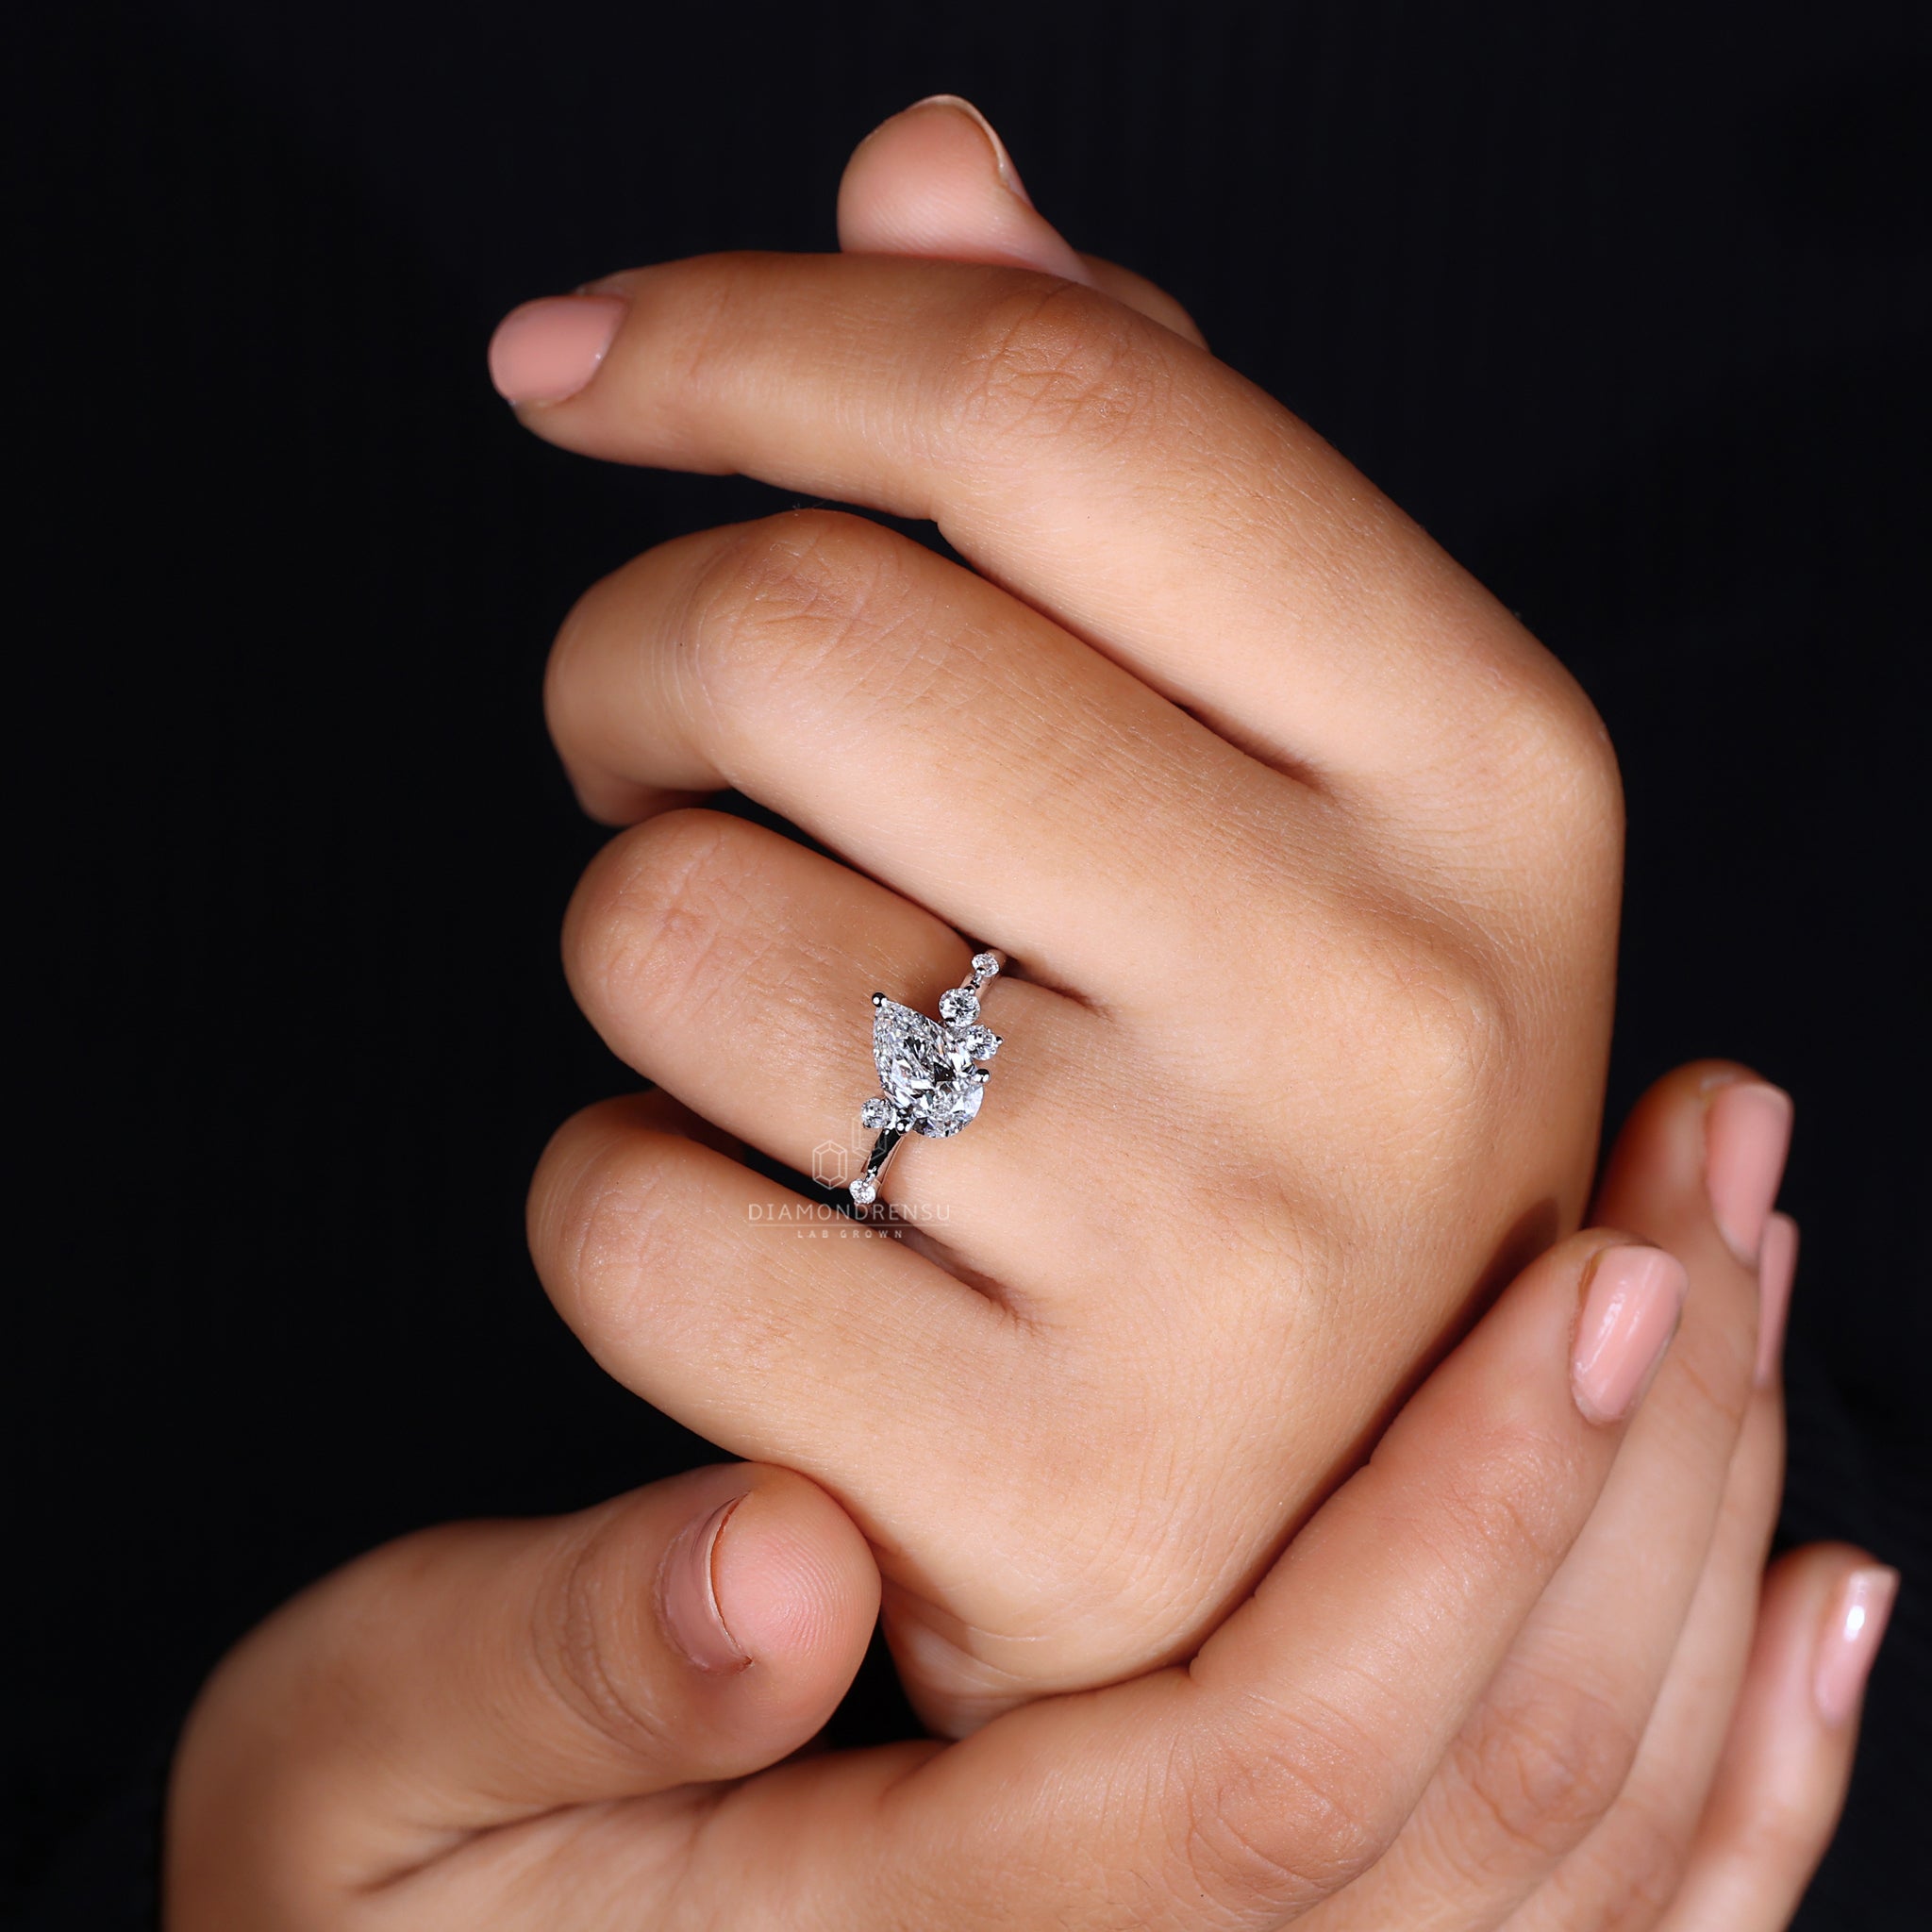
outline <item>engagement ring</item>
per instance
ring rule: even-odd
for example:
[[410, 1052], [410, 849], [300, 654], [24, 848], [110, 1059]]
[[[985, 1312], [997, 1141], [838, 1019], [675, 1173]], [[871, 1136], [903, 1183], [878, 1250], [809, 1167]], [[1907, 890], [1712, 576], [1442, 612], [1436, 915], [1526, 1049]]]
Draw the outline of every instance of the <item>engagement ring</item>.
[[1000, 959], [992, 952], [976, 953], [963, 983], [941, 995], [939, 1022], [874, 991], [874, 1055], [884, 1095], [867, 1100], [861, 1111], [861, 1124], [878, 1131], [862, 1173], [848, 1185], [852, 1198], [861, 1209], [875, 1200], [883, 1169], [907, 1131], [944, 1139], [960, 1132], [977, 1114], [991, 1069], [976, 1063], [992, 1058], [1001, 1044], [1000, 1037], [979, 1023], [979, 992], [1000, 971]]

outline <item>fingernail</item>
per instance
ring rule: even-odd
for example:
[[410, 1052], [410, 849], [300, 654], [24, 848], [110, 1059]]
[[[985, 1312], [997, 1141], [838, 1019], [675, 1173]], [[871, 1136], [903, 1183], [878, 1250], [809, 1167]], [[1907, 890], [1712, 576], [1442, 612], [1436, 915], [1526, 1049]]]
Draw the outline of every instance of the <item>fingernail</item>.
[[951, 108], [964, 114], [975, 124], [990, 145], [1001, 183], [1030, 209], [1034, 206], [1000, 137], [985, 115], [972, 103], [958, 95], [941, 93], [925, 97], [912, 105], [906, 112], [930, 108]]
[[670, 1635], [695, 1666], [709, 1673], [726, 1673], [743, 1668], [750, 1660], [732, 1637], [721, 1612], [715, 1584], [716, 1549], [726, 1523], [741, 1498], [736, 1496], [682, 1530], [668, 1549], [660, 1572], [660, 1601], [663, 1621]]
[[1898, 1588], [1899, 1574], [1888, 1567], [1875, 1565], [1854, 1572], [1835, 1598], [1821, 1633], [1813, 1677], [1814, 1701], [1826, 1724], [1844, 1724], [1854, 1715], [1887, 1625]]
[[1796, 1223], [1789, 1216], [1774, 1212], [1767, 1220], [1760, 1243], [1758, 1261], [1759, 1291], [1758, 1345], [1756, 1377], [1758, 1388], [1771, 1387], [1777, 1378], [1790, 1300], [1797, 1260], [1799, 1236]]
[[627, 303], [612, 295], [575, 295], [534, 300], [514, 309], [498, 325], [487, 352], [491, 379], [499, 393], [513, 404], [561, 401], [579, 392], [596, 374], [625, 316]]
[[1573, 1357], [1573, 1391], [1581, 1412], [1592, 1423], [1619, 1421], [1632, 1409], [1652, 1378], [1676, 1329], [1688, 1284], [1685, 1270], [1675, 1257], [1657, 1248], [1624, 1245], [1600, 1250], [1591, 1271]]
[[1709, 1101], [1706, 1122], [1706, 1181], [1713, 1214], [1726, 1241], [1740, 1260], [1750, 1266], [1757, 1260], [1767, 1220], [1777, 1194], [1790, 1137], [1793, 1109], [1789, 1094], [1761, 1081], [1739, 1080], [1721, 1086]]

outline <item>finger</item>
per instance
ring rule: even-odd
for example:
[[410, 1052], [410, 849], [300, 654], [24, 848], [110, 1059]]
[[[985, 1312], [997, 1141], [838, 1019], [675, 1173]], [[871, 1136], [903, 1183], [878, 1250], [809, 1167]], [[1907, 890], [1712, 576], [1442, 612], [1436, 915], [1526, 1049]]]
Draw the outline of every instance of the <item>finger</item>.
[[[1603, 1733], [1615, 1740], [1588, 1810], [1575, 1813], [1588, 1831], [1507, 1922], [1511, 1932], [1566, 1932], [1574, 1925], [1614, 1923], [1634, 1927], [1651, 1924], [1674, 1894], [1685, 1868], [1692, 1830], [1708, 1789], [1752, 1641], [1761, 1574], [1781, 1490], [1783, 1439], [1781, 1404], [1774, 1391], [1759, 1391], [1745, 1420], [1708, 1557], [1661, 1685], [1632, 1755], [1626, 1723], [1604, 1724]], [[1627, 1610], [1655, 1574], [1639, 1542], [1632, 1547], [1628, 1579], [1612, 1595], [1616, 1607]]]
[[[1319, 1916], [1325, 1932], [1387, 1924], [1450, 1929], [1499, 1920], [1536, 1889], [1611, 1810], [1624, 1790], [1696, 1604], [1712, 1650], [1741, 1661], [1779, 1487], [1781, 1426], [1769, 1391], [1754, 1405], [1758, 1290], [1754, 1271], [1734, 1255], [1715, 1218], [1706, 1172], [1736, 1158], [1727, 1131], [1740, 1115], [1711, 1102], [1743, 1070], [1699, 1063], [1665, 1077], [1641, 1099], [1618, 1140], [1596, 1219], [1649, 1237], [1687, 1263], [1689, 1285], [1682, 1327], [1583, 1535], [1555, 1577], [1391, 1855]], [[1781, 1164], [1782, 1142], [1758, 1147], [1763, 1158]], [[1768, 1200], [1774, 1174], [1753, 1177]], [[1740, 1445], [1747, 1411], [1757, 1424]]]
[[[1512, 1932], [1542, 1932], [1611, 1919], [1635, 1926], [1653, 1921], [1676, 1890], [1750, 1651], [1764, 1562], [1774, 1524], [1783, 1474], [1783, 1402], [1773, 1362], [1796, 1254], [1795, 1226], [1769, 1213], [1791, 1122], [1789, 1100], [1732, 1066], [1708, 1064], [1685, 1070], [1668, 1081], [1692, 1085], [1707, 1096], [1707, 1151], [1702, 1165], [1711, 1204], [1704, 1243], [1704, 1269], [1760, 1275], [1763, 1312], [1748, 1363], [1754, 1389], [1693, 1598], [1688, 1603], [1620, 1791], [1587, 1837], [1511, 1921]], [[1597, 1578], [1597, 1589], [1635, 1608], [1662, 1588], [1651, 1554], [1659, 1527], [1684, 1515], [1683, 1500], [1668, 1484], [1657, 1487], [1648, 1519], [1637, 1514], [1624, 1523], [1624, 1569]], [[1670, 1367], [1706, 1378], [1739, 1368], [1737, 1361], [1698, 1356], [1682, 1337]], [[1733, 1241], [1760, 1257], [1754, 1271], [1733, 1258]], [[1735, 1212], [1740, 1179], [1753, 1207], [1745, 1223]], [[1674, 1238], [1689, 1246], [1690, 1230], [1678, 1230]]]
[[1205, 350], [1206, 338], [1190, 313], [1167, 291], [1139, 273], [1084, 251], [1080, 257], [1090, 284]]
[[[1058, 1909], [1086, 1924], [1273, 1925], [1339, 1889], [1383, 1852], [1591, 1510], [1632, 1410], [1675, 1325], [1684, 1275], [1671, 1257], [1597, 1232], [1570, 1240], [1531, 1266], [1396, 1420], [1368, 1466], [1328, 1501], [1247, 1603], [1210, 1640], [1189, 1669], [1164, 1671], [1106, 1691], [1024, 1707], [909, 1774], [898, 1765], [877, 1840], [844, 1844], [802, 1877], [794, 1862], [785, 1878], [808, 1895], [862, 1882], [886, 1907], [971, 1869], [977, 1892], [1004, 1884], [1023, 1923], [1055, 1923]], [[735, 1865], [780, 1822], [771, 1807], [800, 1802], [799, 1783], [782, 1778], [749, 1787], [710, 1823], [707, 1854]]]
[[[1070, 1526], [1058, 1490], [1015, 1483], [961, 1446], [985, 1439], [987, 1390], [1004, 1391], [1011, 1424], [1025, 1438], [1040, 1431], [1075, 1360], [1046, 1333], [899, 1240], [806, 1201], [688, 1138], [675, 1105], [657, 1094], [593, 1107], [565, 1124], [541, 1160], [531, 1191], [530, 1241], [539, 1274], [563, 1319], [608, 1374], [688, 1427], [732, 1453], [797, 1469], [824, 1486], [867, 1534], [887, 1581], [887, 1623], [909, 1693], [934, 1727], [957, 1732], [1054, 1679], [1090, 1676], [1095, 1645], [1122, 1642], [1109, 1619], [1140, 1583], [1140, 1562], [1098, 1530], [1087, 1567], [1069, 1563]], [[1107, 1439], [1061, 1447], [1060, 1474], [1074, 1489], [1124, 1451]], [[1031, 1552], [1051, 1544], [1084, 1590], [1044, 1598]]]
[[892, 254], [1020, 266], [1092, 286], [1200, 345], [1202, 336], [1178, 302], [1145, 278], [1100, 258], [1077, 254], [1037, 211], [999, 135], [975, 107], [957, 95], [935, 95], [893, 116], [862, 142], [848, 163], [840, 187], [838, 216], [841, 245], [846, 252]]
[[[937, 1467], [935, 1442], [972, 1440], [982, 1419], [983, 1390], [1011, 1375], [1011, 1325], [984, 1296], [894, 1240], [807, 1201], [686, 1136], [678, 1110], [656, 1094], [604, 1103], [569, 1120], [546, 1147], [532, 1183], [528, 1218], [531, 1255], [558, 1309], [598, 1362], [625, 1386], [730, 1453], [794, 1467], [823, 1482], [882, 1546], [924, 1545], [917, 1504], [941, 1522], [958, 1523], [983, 1479], [978, 1470]], [[917, 1405], [895, 1393], [917, 1388]]]
[[1544, 1932], [1610, 1918], [1633, 1926], [1654, 1923], [1676, 1894], [1691, 1857], [1693, 1834], [1711, 1788], [1753, 1645], [1764, 1569], [1782, 1487], [1784, 1435], [1781, 1388], [1775, 1363], [1796, 1256], [1796, 1228], [1786, 1217], [1772, 1215], [1760, 1242], [1761, 1305], [1756, 1392], [1733, 1465], [1708, 1562], [1628, 1777], [1608, 1813], [1510, 1924], [1512, 1932]]
[[1037, 211], [1001, 139], [982, 112], [958, 95], [930, 95], [888, 120], [861, 142], [847, 164], [838, 191], [838, 224], [841, 247], [848, 252], [905, 255], [1024, 267], [1078, 283], [1091, 280], [1082, 259]]
[[[1633, 1761], [1618, 1750], [1628, 1770], [1622, 1788], [1589, 1834], [1507, 1922], [1509, 1932], [1564, 1932], [1578, 1924], [1652, 1925], [1676, 1893], [1686, 1870], [1694, 1825], [1707, 1795], [1752, 1645], [1764, 1563], [1780, 1495], [1783, 1459], [1782, 1417], [1775, 1394], [1759, 1394], [1746, 1420], [1707, 1562]], [[1648, 1580], [1649, 1565], [1635, 1563], [1637, 1576]]]
[[[1024, 1696], [1072, 1681], [1091, 1681], [1095, 1655], [1119, 1657], [1123, 1675], [1144, 1660], [1150, 1640], [1174, 1656], [1161, 1608], [1148, 1618], [1144, 1562], [1108, 1524], [1068, 1518], [1063, 1497], [1116, 1473], [1122, 1455], [1141, 1453], [1103, 1427], [1086, 1441], [1057, 1436], [1058, 1486], [1014, 1482], [1006, 1467], [961, 1449], [985, 1441], [987, 1390], [1002, 1391], [1005, 1423], [1024, 1441], [1053, 1434], [1066, 1388], [1091, 1371], [1058, 1337], [881, 1230], [811, 1204], [686, 1137], [681, 1108], [656, 1093], [591, 1108], [564, 1126], [541, 1159], [531, 1192], [530, 1241], [539, 1274], [565, 1321], [608, 1373], [682, 1424], [732, 1453], [797, 1469], [822, 1484], [867, 1534], [886, 1580], [885, 1622], [909, 1697], [933, 1728], [958, 1734]], [[1244, 1567], [1242, 1553], [1214, 1554], [1231, 1585]], [[1065, 1589], [1042, 1588], [1041, 1549], [1053, 1550], [1050, 1576], [1067, 1575]]]
[[1897, 1591], [1898, 1574], [1841, 1546], [1815, 1545], [1780, 1558], [1766, 1577], [1756, 1641], [1710, 1800], [1705, 1808], [1679, 1891], [1660, 1923], [1664, 1932], [1780, 1932], [1789, 1923], [1835, 1828], [1848, 1786], [1865, 1686]]
[[[824, 1185], [842, 1186], [861, 1172], [872, 1136], [860, 1126], [859, 1107], [880, 1089], [872, 1049], [874, 991], [929, 1014], [963, 975], [973, 949], [940, 919], [791, 839], [720, 812], [686, 811], [664, 814], [613, 841], [585, 873], [565, 923], [564, 958], [576, 1002], [616, 1054], [705, 1119]], [[1067, 1293], [1096, 1277], [1113, 1281], [1134, 1257], [1122, 1248], [1131, 1230], [1109, 1207], [1122, 1186], [1156, 1185], [1156, 1172], [1136, 1173], [1133, 1151], [1106, 1137], [1072, 1137], [1045, 1168], [1029, 1121], [1075, 1118], [1090, 1106], [1096, 1073], [1120, 1055], [1106, 1019], [1047, 989], [1004, 974], [983, 991], [982, 1023], [1022, 1049], [993, 1059], [974, 1130], [939, 1142], [909, 1133], [893, 1158], [888, 1194], [896, 1215], [1004, 1294]]]
[[[529, 305], [506, 320], [492, 346], [492, 370], [530, 427], [558, 445], [607, 458], [706, 472], [740, 471], [795, 490], [935, 521], [961, 555], [1198, 713], [1219, 733], [1288, 768], [1374, 781], [1384, 792], [1439, 805], [1443, 769], [1479, 758], [1489, 794], [1498, 770], [1521, 779], [1482, 816], [1481, 834], [1540, 828], [1549, 807], [1536, 774], [1583, 749], [1601, 764], [1600, 727], [1564, 672], [1497, 606], [1318, 437], [1200, 349], [1091, 290], [1007, 268], [870, 257], [731, 256], [679, 262], [609, 277], [592, 296]], [[567, 341], [586, 384], [559, 396], [556, 359]]]
[[[563, 1807], [746, 1774], [794, 1751], [822, 1726], [857, 1671], [878, 1608], [878, 1577], [860, 1534], [820, 1489], [788, 1471], [736, 1465], [695, 1471], [571, 1517], [451, 1525], [407, 1538], [353, 1563], [286, 1606], [230, 1656], [202, 1693], [176, 1759], [171, 1799], [171, 1890], [195, 1899], [202, 1923], [259, 1923], [263, 1901], [303, 1899], [387, 1884], [475, 1833]], [[222, 1897], [248, 1903], [229, 1919], [208, 1909]]]
[[[672, 799], [734, 786], [974, 939], [1008, 950], [1032, 976], [1110, 1000], [1145, 999], [1148, 958], [1160, 958], [1173, 975], [1279, 951], [1281, 920], [1274, 892], [1227, 896], [1226, 879], [1300, 880], [1307, 892], [1329, 850], [1319, 838], [1285, 839], [1280, 816], [1313, 811], [1305, 791], [1249, 760], [1108, 660], [992, 586], [868, 520], [817, 509], [681, 539], [650, 551], [592, 589], [572, 613], [558, 642], [546, 691], [552, 733], [587, 803], [605, 818], [634, 819]], [[1211, 927], [1198, 914], [1210, 898], [1223, 911]], [[1319, 923], [1326, 945], [1339, 920]]]

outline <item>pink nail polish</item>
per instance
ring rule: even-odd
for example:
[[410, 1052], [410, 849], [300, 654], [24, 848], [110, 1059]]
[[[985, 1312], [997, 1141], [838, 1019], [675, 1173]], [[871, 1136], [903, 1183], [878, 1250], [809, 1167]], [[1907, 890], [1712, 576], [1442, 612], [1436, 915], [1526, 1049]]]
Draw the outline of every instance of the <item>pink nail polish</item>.
[[728, 1519], [741, 1498], [736, 1496], [683, 1529], [667, 1549], [660, 1571], [660, 1607], [666, 1630], [695, 1666], [711, 1674], [741, 1670], [750, 1660], [733, 1639], [720, 1611], [714, 1579], [717, 1545]]
[[1688, 1285], [1685, 1270], [1675, 1257], [1658, 1249], [1628, 1245], [1606, 1248], [1593, 1259], [1573, 1354], [1573, 1391], [1580, 1410], [1591, 1423], [1616, 1422], [1627, 1414], [1645, 1390], [1675, 1331]]
[[513, 404], [561, 401], [579, 392], [594, 377], [628, 308], [623, 298], [610, 295], [576, 295], [541, 299], [520, 306], [500, 323], [488, 348], [491, 377], [499, 393]]
[[1758, 1347], [1755, 1379], [1759, 1388], [1772, 1386], [1777, 1378], [1790, 1300], [1797, 1261], [1799, 1238], [1797, 1224], [1788, 1216], [1774, 1212], [1768, 1217], [1760, 1242], [1758, 1261], [1759, 1290]]
[[1899, 1573], [1883, 1566], [1873, 1566], [1854, 1572], [1838, 1593], [1821, 1631], [1814, 1668], [1813, 1690], [1816, 1706], [1825, 1724], [1836, 1726], [1847, 1723], [1855, 1713], [1887, 1624], [1898, 1589]]
[[1721, 1085], [1709, 1100], [1706, 1122], [1706, 1181], [1714, 1216], [1731, 1250], [1747, 1265], [1756, 1263], [1766, 1223], [1781, 1180], [1791, 1130], [1793, 1108], [1789, 1095], [1765, 1082], [1740, 1080]]

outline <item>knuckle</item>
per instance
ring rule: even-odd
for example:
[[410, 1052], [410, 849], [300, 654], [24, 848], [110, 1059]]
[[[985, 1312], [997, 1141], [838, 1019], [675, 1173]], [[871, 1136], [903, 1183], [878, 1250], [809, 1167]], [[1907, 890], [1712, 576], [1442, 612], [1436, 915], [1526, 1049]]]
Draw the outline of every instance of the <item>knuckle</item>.
[[1542, 1674], [1507, 1672], [1491, 1690], [1489, 1703], [1457, 1748], [1458, 1783], [1474, 1813], [1458, 1836], [1478, 1871], [1491, 1861], [1476, 1848], [1490, 1842], [1507, 1857], [1526, 1850], [1541, 1860], [1560, 1856], [1578, 1842], [1616, 1801], [1628, 1775], [1639, 1741], [1634, 1730], [1607, 1699], [1585, 1687]]
[[1458, 935], [1407, 908], [1355, 898], [1344, 905], [1330, 949], [1335, 976], [1315, 996], [1324, 1001], [1337, 1036], [1350, 1041], [1352, 1091], [1371, 1137], [1365, 1144], [1378, 1171], [1402, 1173], [1406, 1183], [1468, 1185], [1477, 1164], [1488, 1158], [1521, 1098], [1524, 1068], [1533, 1062], [1537, 1018], [1510, 964], [1477, 937]]
[[1641, 1932], [1663, 1917], [1679, 1891], [1689, 1861], [1689, 1833], [1702, 1806], [1694, 1802], [1685, 1806], [1685, 1821], [1677, 1824], [1662, 1816], [1647, 1803], [1635, 1802], [1626, 1796], [1591, 1840], [1601, 1904], [1591, 1923], [1602, 1932]]
[[1709, 1271], [1696, 1284], [1702, 1306], [1689, 1316], [1667, 1366], [1679, 1384], [1690, 1391], [1697, 1412], [1693, 1425], [1699, 1438], [1707, 1443], [1720, 1468], [1726, 1466], [1729, 1451], [1741, 1430], [1754, 1395], [1757, 1321], [1755, 1284], [1742, 1269], [1728, 1282]]
[[1412, 1525], [1419, 1538], [1435, 1550], [1445, 1568], [1475, 1574], [1492, 1569], [1497, 1552], [1507, 1552], [1531, 1574], [1553, 1574], [1574, 1542], [1579, 1522], [1579, 1461], [1574, 1450], [1531, 1422], [1493, 1414], [1471, 1428], [1453, 1469], [1442, 1470], [1430, 1487], [1426, 1520]]
[[1385, 1792], [1399, 1782], [1344, 1718], [1322, 1716], [1319, 1707], [1309, 1706], [1291, 1715], [1275, 1707], [1239, 1728], [1241, 1737], [1188, 1764], [1177, 1779], [1169, 1819], [1177, 1883], [1221, 1909], [1297, 1914], [1344, 1888], [1382, 1856], [1390, 1835]]
[[1482, 1135], [1492, 1110], [1505, 1091], [1507, 1072], [1517, 1061], [1515, 1015], [1495, 976], [1467, 950], [1448, 945], [1438, 936], [1420, 936], [1406, 932], [1383, 963], [1390, 1024], [1385, 1037], [1397, 1060], [1392, 1086], [1410, 1124], [1458, 1147]]
[[869, 617], [903, 588], [906, 567], [900, 541], [878, 525], [849, 512], [808, 508], [737, 527], [724, 538], [692, 574], [676, 636], [692, 696], [724, 723], [749, 706], [757, 716], [771, 708], [774, 678], [790, 701], [833, 672], [841, 687], [850, 679], [847, 646], [870, 629]]
[[1170, 373], [1151, 343], [1149, 332], [1129, 311], [1075, 283], [1042, 286], [1030, 276], [993, 298], [966, 327], [953, 376], [958, 391], [948, 435], [960, 424], [993, 444], [1074, 436], [1105, 447], [1160, 405], [1171, 390]]
[[706, 970], [724, 932], [745, 927], [746, 868], [733, 858], [739, 848], [738, 823], [722, 813], [693, 809], [664, 813], [613, 840], [586, 871], [567, 916], [564, 947], [568, 975], [582, 1007], [599, 1027], [621, 1011], [628, 1027], [647, 1024], [654, 1013], [699, 1011], [721, 976]]
[[1506, 727], [1491, 734], [1498, 811], [1517, 816], [1550, 845], [1579, 860], [1592, 858], [1613, 861], [1623, 853], [1624, 806], [1619, 763], [1605, 722], [1580, 686], [1552, 659], [1546, 659], [1535, 677], [1524, 680], [1515, 691]]
[[1759, 1792], [1754, 1807], [1726, 1818], [1724, 1838], [1725, 1855], [1741, 1867], [1765, 1874], [1786, 1874], [1793, 1887], [1801, 1885], [1828, 1844], [1834, 1820], [1833, 1794], [1807, 1792], [1808, 1803], [1782, 1790]]
[[621, 1103], [607, 1103], [567, 1122], [545, 1153], [533, 1196], [531, 1249], [543, 1283], [564, 1319], [593, 1354], [632, 1333], [638, 1319], [641, 1290], [658, 1273], [675, 1269], [681, 1218], [672, 1187], [675, 1155], [682, 1143], [666, 1132], [619, 1138], [605, 1130], [599, 1117]]
[[640, 1582], [635, 1565], [622, 1560], [621, 1545], [610, 1534], [612, 1519], [606, 1515], [588, 1534], [575, 1539], [550, 1559], [537, 1592], [526, 1637], [536, 1677], [576, 1720], [629, 1755], [654, 1757], [676, 1742], [648, 1674], [640, 1665], [650, 1654], [624, 1632], [635, 1626]]

